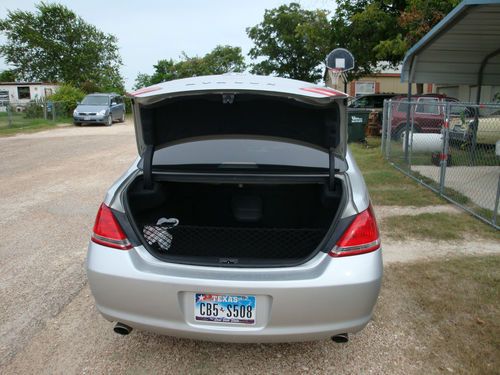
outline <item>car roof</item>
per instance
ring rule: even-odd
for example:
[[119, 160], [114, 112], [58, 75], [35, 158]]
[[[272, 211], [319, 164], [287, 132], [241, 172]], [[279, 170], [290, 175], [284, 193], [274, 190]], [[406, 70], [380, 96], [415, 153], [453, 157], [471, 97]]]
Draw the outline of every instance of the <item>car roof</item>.
[[113, 93], [92, 93], [90, 94], [85, 95], [87, 96], [120, 96], [119, 94]]
[[[454, 100], [458, 101], [458, 99], [443, 94], [429, 93], [427, 94], [415, 94], [410, 97], [413, 98], [432, 98], [445, 99]], [[407, 95], [399, 95], [393, 98], [396, 99], [401, 100], [407, 98]]]
[[401, 95], [403, 94], [391, 93], [376, 93], [372, 94], [362, 94], [356, 97], [357, 98], [365, 97], [370, 96], [368, 97], [377, 96], [396, 96]]

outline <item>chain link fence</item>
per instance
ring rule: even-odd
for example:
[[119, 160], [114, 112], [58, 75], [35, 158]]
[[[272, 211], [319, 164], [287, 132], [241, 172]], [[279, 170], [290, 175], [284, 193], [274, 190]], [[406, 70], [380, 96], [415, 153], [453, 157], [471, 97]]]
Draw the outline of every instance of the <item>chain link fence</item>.
[[46, 124], [48, 125], [56, 123], [72, 122], [72, 113], [77, 103], [69, 102], [39, 101], [12, 101], [0, 100], [0, 129], [16, 129], [36, 127]]
[[394, 167], [480, 219], [499, 230], [500, 170], [500, 104], [474, 104], [453, 101], [447, 98], [438, 96], [424, 96], [414, 100], [386, 100], [384, 104], [382, 130], [382, 152]]

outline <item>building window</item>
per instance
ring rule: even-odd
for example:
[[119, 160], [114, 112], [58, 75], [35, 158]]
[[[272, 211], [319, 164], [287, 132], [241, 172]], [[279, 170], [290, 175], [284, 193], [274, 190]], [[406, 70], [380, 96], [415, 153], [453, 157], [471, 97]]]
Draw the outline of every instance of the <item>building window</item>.
[[18, 98], [21, 99], [31, 99], [30, 91], [30, 87], [28, 86], [21, 86], [17, 88], [18, 94]]
[[355, 95], [370, 94], [374, 94], [375, 92], [375, 82], [366, 82], [360, 81], [355, 83]]

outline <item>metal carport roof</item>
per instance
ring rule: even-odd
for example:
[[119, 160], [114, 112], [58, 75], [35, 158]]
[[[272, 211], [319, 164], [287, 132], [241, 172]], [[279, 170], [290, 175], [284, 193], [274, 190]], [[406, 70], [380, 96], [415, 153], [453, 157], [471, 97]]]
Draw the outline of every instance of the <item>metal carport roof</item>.
[[[464, 0], [456, 7], [407, 52], [404, 59], [401, 77], [401, 82], [448, 84], [481, 85], [481, 75], [483, 84], [494, 85], [500, 85], [500, 0]], [[484, 64], [484, 70], [482, 76], [480, 72]]]

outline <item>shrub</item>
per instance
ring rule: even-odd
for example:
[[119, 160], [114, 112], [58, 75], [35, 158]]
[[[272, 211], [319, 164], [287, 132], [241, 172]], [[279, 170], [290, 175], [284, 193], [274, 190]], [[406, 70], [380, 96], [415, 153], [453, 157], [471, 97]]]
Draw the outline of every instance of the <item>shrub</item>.
[[24, 110], [25, 118], [31, 118], [29, 119], [40, 118], [44, 118], [44, 107], [45, 103], [40, 100], [36, 100], [38, 101], [33, 101], [27, 104], [27, 105]]
[[85, 94], [83, 91], [77, 88], [70, 85], [63, 85], [52, 95], [47, 99], [54, 102], [60, 102], [57, 107], [59, 111], [63, 111], [60, 114], [67, 116], [71, 116], [73, 111], [78, 103], [84, 98]]

